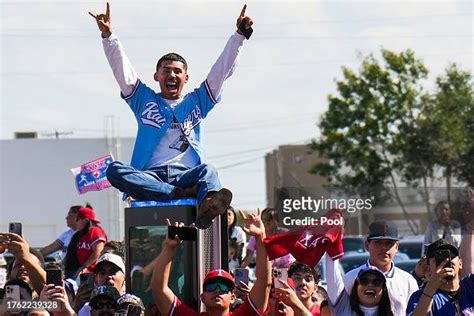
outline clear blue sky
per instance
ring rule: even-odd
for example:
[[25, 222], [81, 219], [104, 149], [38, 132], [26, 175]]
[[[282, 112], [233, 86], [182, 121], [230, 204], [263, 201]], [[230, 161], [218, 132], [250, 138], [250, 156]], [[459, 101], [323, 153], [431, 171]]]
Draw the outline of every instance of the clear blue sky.
[[[472, 71], [473, 45], [473, 9], [471, 1], [371, 1], [287, 1], [248, 1], [247, 14], [254, 19], [254, 36], [245, 44], [236, 73], [227, 82], [221, 103], [206, 119], [204, 130], [209, 161], [220, 168], [221, 181], [235, 192], [235, 205], [247, 208], [265, 205], [264, 154], [281, 144], [302, 143], [318, 135], [317, 124], [320, 115], [327, 108], [326, 95], [335, 91], [335, 79], [341, 77], [341, 65], [357, 68], [360, 57], [371, 53], [379, 57], [380, 46], [396, 51], [411, 48], [430, 70], [430, 79], [426, 86], [429, 90], [435, 76], [440, 74], [449, 62], [457, 62], [465, 69]], [[13, 1], [0, 1], [1, 37], [1, 86], [0, 139], [13, 138], [13, 131], [38, 131], [42, 137], [55, 130], [74, 133], [70, 137], [104, 137], [104, 116], [113, 115], [120, 121], [120, 136], [134, 136], [136, 129], [134, 118], [127, 106], [119, 97], [119, 91], [104, 56], [97, 27], [87, 11], [100, 12], [105, 10], [105, 1]], [[188, 59], [190, 79], [187, 91], [199, 84], [204, 78], [226, 42], [235, 29], [235, 21], [243, 4], [239, 1], [130, 1], [111, 1], [113, 30], [121, 39], [126, 51], [141, 79], [149, 86], [159, 88], [152, 78], [155, 61], [166, 52], [177, 51]], [[92, 160], [103, 153], [91, 153]]]

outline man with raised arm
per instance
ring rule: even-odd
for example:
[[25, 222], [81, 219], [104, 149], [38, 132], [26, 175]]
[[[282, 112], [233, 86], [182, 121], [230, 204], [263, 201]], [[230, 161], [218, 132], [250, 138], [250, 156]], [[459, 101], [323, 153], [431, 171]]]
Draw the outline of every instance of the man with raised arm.
[[[235, 285], [235, 281], [231, 274], [226, 271], [219, 269], [208, 272], [203, 283], [203, 291], [200, 298], [206, 309], [206, 313], [201, 314], [182, 303], [168, 286], [168, 282], [171, 268], [171, 264], [177, 248], [181, 242], [176, 235], [174, 240], [168, 238], [164, 241], [161, 253], [157, 258], [154, 269], [151, 286], [155, 301], [162, 315], [206, 315], [219, 316], [230, 315], [235, 316], [240, 315], [247, 316], [263, 314], [267, 308], [271, 283], [271, 267], [263, 241], [265, 237], [265, 231], [263, 223], [260, 218], [260, 212], [245, 216], [241, 213], [244, 219], [244, 230], [249, 234], [256, 237], [257, 242], [256, 258], [256, 274], [257, 278], [245, 302], [232, 312], [230, 312], [230, 307], [235, 300], [235, 296], [233, 292]], [[167, 224], [171, 225], [168, 219]]]
[[159, 84], [161, 92], [157, 93], [141, 82], [127, 57], [117, 36], [112, 34], [110, 4], [107, 3], [106, 14], [89, 13], [96, 21], [101, 33], [104, 51], [121, 91], [121, 95], [133, 112], [138, 124], [138, 132], [130, 166], [115, 160], [107, 169], [107, 178], [112, 185], [132, 198], [139, 200], [156, 200], [163, 201], [190, 197], [197, 198], [199, 206], [196, 222], [197, 227], [203, 229], [210, 227], [214, 218], [228, 210], [233, 194], [221, 186], [216, 170], [212, 166], [203, 163], [203, 149], [201, 144], [200, 123], [220, 100], [225, 80], [232, 75], [245, 38], [241, 30], [249, 30], [253, 22], [245, 13], [245, 4], [237, 20], [238, 29], [229, 39], [224, 49], [211, 69], [207, 77], [198, 88], [183, 96], [182, 90], [188, 79], [186, 59], [176, 53], [169, 53], [161, 57], [157, 63], [154, 78]]

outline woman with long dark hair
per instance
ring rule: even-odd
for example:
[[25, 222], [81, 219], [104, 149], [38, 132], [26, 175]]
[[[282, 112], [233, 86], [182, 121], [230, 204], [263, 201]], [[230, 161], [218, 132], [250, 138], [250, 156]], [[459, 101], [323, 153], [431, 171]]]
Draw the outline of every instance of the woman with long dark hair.
[[242, 260], [242, 250], [245, 244], [246, 240], [246, 235], [242, 228], [237, 225], [237, 217], [234, 209], [231, 205], [227, 210], [228, 235], [229, 240], [233, 240], [237, 243], [237, 247], [236, 256], [240, 264]]
[[98, 224], [101, 222], [96, 219], [96, 215], [94, 211], [91, 207], [81, 207], [77, 213], [77, 230], [71, 239], [68, 248], [65, 260], [65, 268], [66, 278], [76, 278], [79, 274], [92, 272], [96, 262], [107, 240], [107, 236], [103, 229]]
[[350, 295], [345, 292], [342, 274], [341, 270], [335, 264], [338, 260], [334, 261], [326, 255], [326, 271], [327, 285], [330, 307], [332, 315], [345, 316], [394, 316], [392, 309], [390, 299], [388, 293], [385, 276], [382, 271], [375, 267], [370, 265], [360, 270], [352, 288]]

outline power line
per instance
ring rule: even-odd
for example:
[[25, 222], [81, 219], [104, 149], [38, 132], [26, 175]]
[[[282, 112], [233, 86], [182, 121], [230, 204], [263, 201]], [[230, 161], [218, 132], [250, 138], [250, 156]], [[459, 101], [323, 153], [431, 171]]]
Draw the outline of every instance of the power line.
[[[328, 59], [326, 60], [311, 60], [303, 61], [272, 63], [264, 64], [266, 63], [256, 64], [242, 64], [238, 66], [239, 68], [264, 67], [282, 67], [300, 65], [309, 65], [322, 64], [339, 63], [343, 64], [348, 63], [358, 62], [358, 59], [346, 60]], [[0, 73], [0, 76], [8, 77], [21, 76], [50, 76], [59, 75], [57, 76], [66, 75], [68, 76], [73, 75], [105, 75], [110, 76], [109, 72], [87, 71], [83, 72], [77, 71], [58, 71], [54, 72], [6, 72]], [[462, 55], [471, 55], [474, 53], [472, 52], [458, 52], [444, 53], [422, 54], [417, 57], [431, 57], [436, 56], [440, 57]], [[199, 65], [194, 67], [199, 68]]]
[[[408, 34], [404, 35], [361, 35], [347, 36], [343, 35], [339, 36], [335, 35], [315, 35], [307, 36], [271, 35], [259, 35], [258, 40], [323, 40], [360, 40], [383, 39], [405, 39], [414, 38], [423, 39], [446, 38], [470, 38], [474, 36], [471, 34], [424, 34], [420, 35], [412, 34]], [[228, 39], [228, 36], [216, 36], [194, 35], [184, 35], [156, 36], [155, 34], [143, 35], [124, 35], [119, 36], [123, 39], [131, 40], [138, 39], [161, 40], [224, 40]], [[26, 34], [2, 33], [0, 37], [27, 38], [43, 38], [66, 39], [97, 39], [97, 35], [67, 35], [45, 34], [35, 34], [30, 33]]]
[[246, 160], [231, 164], [222, 166], [220, 167], [216, 167], [216, 169], [220, 170], [229, 169], [238, 166], [246, 164], [254, 161], [259, 160], [263, 158], [263, 156], [260, 156], [256, 157]]

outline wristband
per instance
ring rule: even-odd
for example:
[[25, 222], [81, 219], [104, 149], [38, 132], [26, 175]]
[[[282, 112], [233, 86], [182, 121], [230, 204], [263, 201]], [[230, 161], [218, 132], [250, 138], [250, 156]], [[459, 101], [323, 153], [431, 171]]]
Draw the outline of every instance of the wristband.
[[424, 295], [430, 298], [431, 299], [434, 297], [427, 294], [426, 294], [423, 290], [422, 295]]

